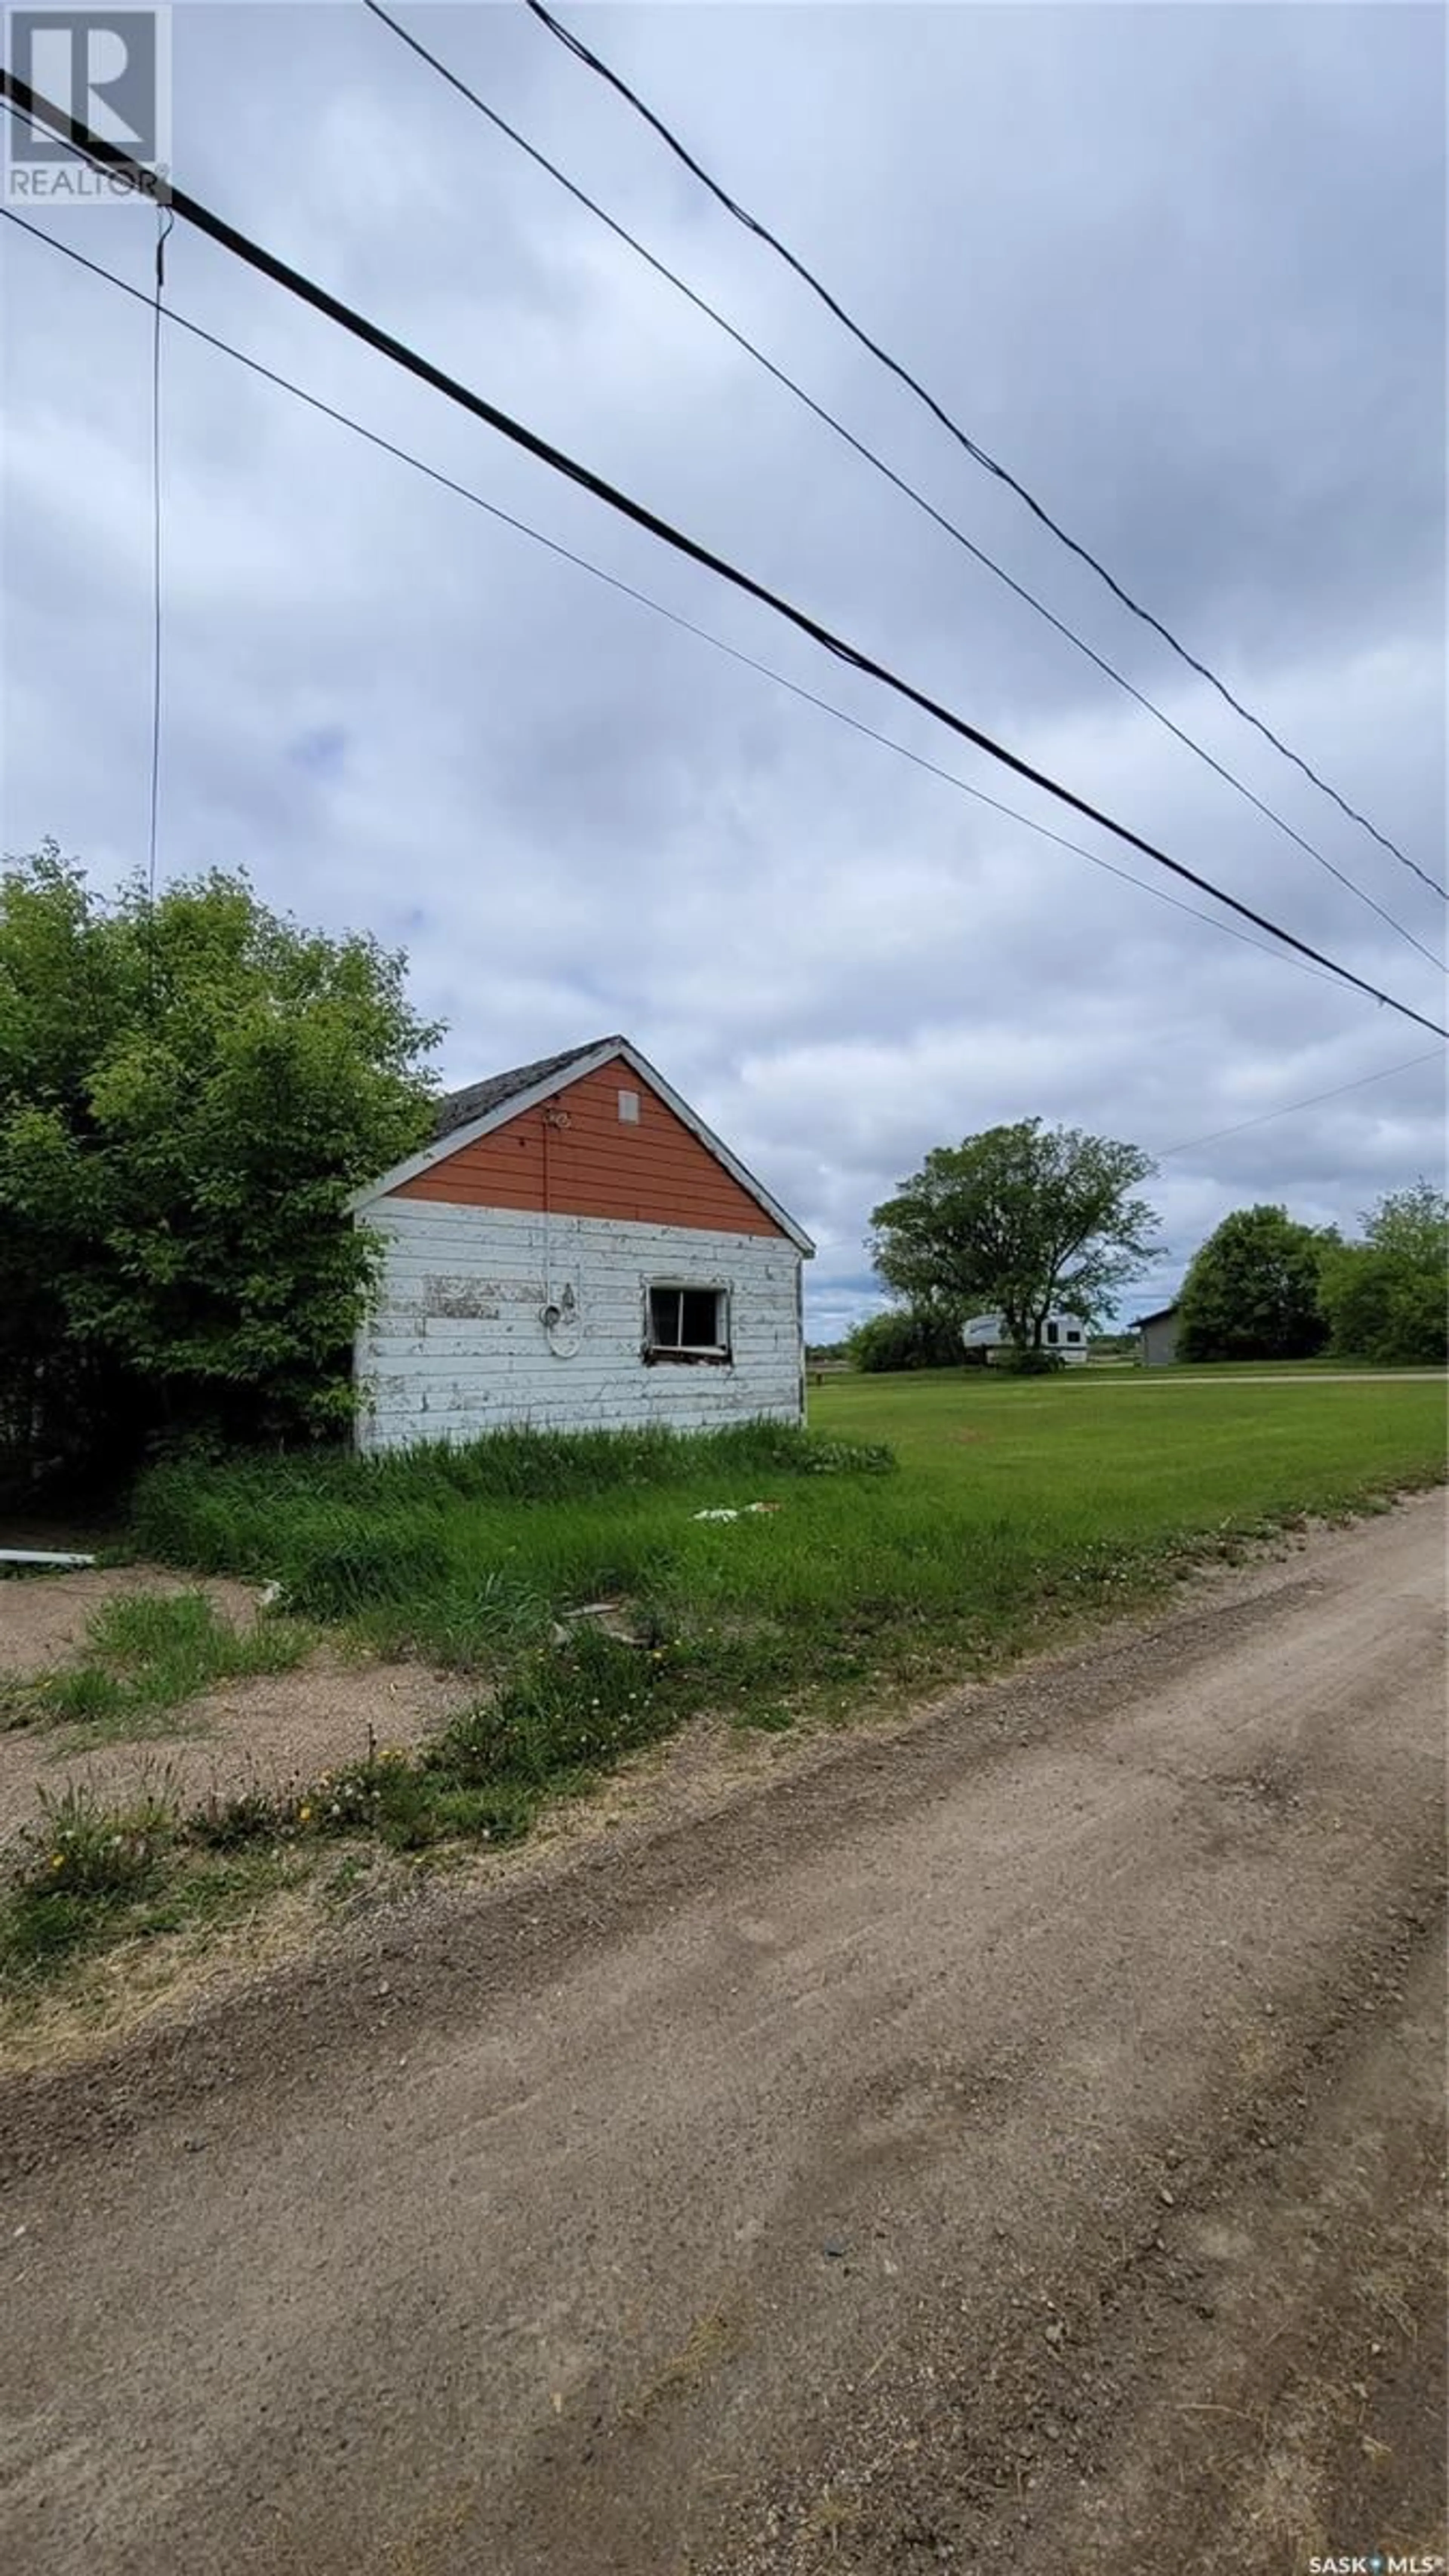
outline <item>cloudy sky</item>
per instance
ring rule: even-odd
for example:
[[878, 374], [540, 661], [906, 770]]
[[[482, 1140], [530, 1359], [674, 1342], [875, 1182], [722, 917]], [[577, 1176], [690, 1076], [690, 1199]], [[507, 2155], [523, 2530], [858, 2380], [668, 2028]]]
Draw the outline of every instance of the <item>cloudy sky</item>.
[[[1164, 1161], [1156, 1193], [1168, 1251], [1138, 1301], [1156, 1303], [1216, 1219], [1253, 1197], [1346, 1223], [1381, 1190], [1439, 1167], [1443, 1066], [1422, 1030], [1057, 848], [580, 571], [176, 331], [164, 356], [165, 682], [160, 854], [164, 873], [245, 865], [269, 901], [407, 946], [419, 1005], [446, 1019], [450, 1084], [618, 1028], [632, 1036], [817, 1236], [812, 1329], [828, 1337], [871, 1304], [867, 1212], [932, 1144], [1033, 1112], [1165, 1150], [1426, 1054], [1415, 1069]], [[1444, 15], [1429, 6], [1186, 6], [590, 7], [585, 32], [699, 154], [1135, 592], [1433, 875], [1444, 856]], [[174, 170], [194, 195], [572, 452], [1209, 876], [1434, 1018], [1440, 980], [1413, 948], [973, 561], [356, 6], [186, 4], [174, 9]], [[14, 853], [51, 834], [110, 882], [145, 854], [150, 716], [150, 320], [139, 306], [4, 226], [4, 843]], [[1441, 932], [1433, 898], [1124, 613], [514, 1], [403, 10], [424, 41], [1320, 851], [1432, 949]], [[723, 641], [1160, 888], [1172, 881], [1044, 801], [178, 226], [167, 253], [171, 305]], [[155, 218], [135, 206], [43, 212], [48, 231], [145, 287]]]

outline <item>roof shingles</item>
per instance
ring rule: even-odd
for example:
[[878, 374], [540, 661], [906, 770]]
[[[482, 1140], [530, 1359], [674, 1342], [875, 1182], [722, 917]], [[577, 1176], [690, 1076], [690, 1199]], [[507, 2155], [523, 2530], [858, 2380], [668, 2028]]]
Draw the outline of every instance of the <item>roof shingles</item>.
[[624, 1039], [613, 1035], [498, 1074], [441, 1097], [435, 1105], [434, 1141], [439, 1141], [474, 1120], [485, 1117], [516, 1096], [522, 1096], [555, 1076], [563, 1076], [584, 1060], [598, 1054], [601, 1050], [622, 1047]]

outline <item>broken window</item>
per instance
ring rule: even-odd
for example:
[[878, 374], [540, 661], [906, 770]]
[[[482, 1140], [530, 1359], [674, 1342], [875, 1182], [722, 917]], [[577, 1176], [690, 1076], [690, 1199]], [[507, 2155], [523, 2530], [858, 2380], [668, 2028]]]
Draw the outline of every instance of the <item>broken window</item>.
[[728, 1359], [728, 1293], [721, 1289], [662, 1284], [648, 1289], [646, 1359], [690, 1358]]

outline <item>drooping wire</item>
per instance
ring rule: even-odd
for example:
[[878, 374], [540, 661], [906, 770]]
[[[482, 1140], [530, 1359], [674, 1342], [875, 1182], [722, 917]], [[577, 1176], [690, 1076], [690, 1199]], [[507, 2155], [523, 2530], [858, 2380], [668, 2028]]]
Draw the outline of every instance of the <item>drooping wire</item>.
[[[1307, 959], [1438, 1037], [1449, 1037], [1449, 1031], [1205, 877], [878, 660], [519, 420], [219, 216], [191, 194], [166, 182], [167, 196], [177, 215], [252, 269], [489, 427], [515, 446], [678, 554], [770, 610], [850, 668], [876, 681], [1003, 766]], [[155, 176], [120, 147], [100, 138], [1, 65], [0, 97], [36, 114], [101, 169], [118, 171], [142, 193], [155, 194]]]
[[1159, 1150], [1154, 1159], [1160, 1160], [1201, 1148], [1286, 1116], [1317, 1106], [1432, 1061], [1442, 1061], [1442, 1050], [1436, 1047], [1407, 1061], [1358, 1078], [1316, 1095], [1285, 1104], [1229, 1126]]
[[152, 692], [147, 871], [148, 914], [154, 915], [158, 851], [160, 766], [162, 725], [162, 660], [163, 630], [162, 542], [163, 515], [161, 390], [162, 384], [162, 324], [165, 281], [165, 244], [176, 219], [168, 206], [158, 203], [152, 311], [151, 387], [152, 609]]
[[[165, 320], [276, 388], [481, 511], [500, 524], [839, 723], [996, 814], [1165, 905], [1282, 964], [1336, 988], [1341, 979], [1187, 902], [998, 798], [730, 642], [505, 509], [169, 306]], [[32, 237], [121, 292], [145, 303], [150, 300], [127, 280], [11, 209], [0, 205], [0, 214]]]
[[810, 412], [946, 534], [1313, 861], [1441, 972], [1442, 962], [1411, 929], [1352, 878], [1113, 663], [973, 539], [693, 287], [602, 206], [382, 5], [382, 0], [363, 0], [364, 7], [459, 95], [682, 296], [712, 322]]
[[1340, 809], [1437, 896], [1446, 900], [1446, 889], [1350, 802], [1246, 704], [1150, 610], [1137, 600], [1088, 547], [1076, 539], [1012, 472], [958, 424], [911, 371], [860, 325], [803, 261], [769, 227], [738, 203], [690, 152], [669, 126], [607, 62], [538, 0], [524, 0], [532, 15], [568, 52], [619, 95], [732, 218], [775, 253], [857, 341], [925, 406], [938, 422], [975, 463], [1011, 490], [1060, 543], [1091, 569], [1134, 617], [1154, 631], [1176, 656]]

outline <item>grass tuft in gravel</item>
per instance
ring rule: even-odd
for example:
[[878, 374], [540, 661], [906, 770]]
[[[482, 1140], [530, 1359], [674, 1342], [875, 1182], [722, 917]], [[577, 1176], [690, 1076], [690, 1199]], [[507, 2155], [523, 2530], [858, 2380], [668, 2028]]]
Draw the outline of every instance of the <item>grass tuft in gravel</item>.
[[244, 1627], [229, 1621], [202, 1591], [169, 1595], [145, 1594], [118, 1596], [100, 1605], [88, 1622], [84, 1658], [77, 1664], [32, 1678], [0, 1680], [0, 1724], [10, 1726], [67, 1726], [83, 1730], [91, 1743], [165, 1731], [169, 1714], [223, 1681], [292, 1670], [308, 1652], [313, 1638], [294, 1620], [262, 1616]]

